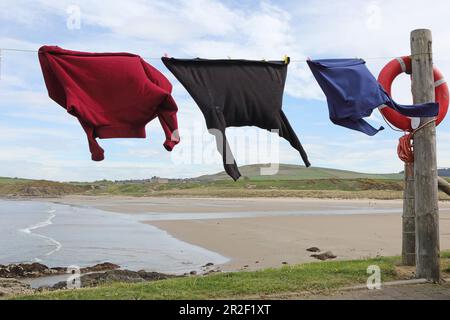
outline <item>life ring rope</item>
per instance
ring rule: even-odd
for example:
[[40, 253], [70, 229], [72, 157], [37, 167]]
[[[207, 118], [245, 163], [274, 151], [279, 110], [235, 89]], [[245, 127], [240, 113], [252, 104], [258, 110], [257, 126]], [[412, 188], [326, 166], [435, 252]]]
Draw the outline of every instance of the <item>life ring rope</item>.
[[405, 133], [399, 140], [399, 142], [397, 150], [398, 155], [400, 159], [401, 160], [406, 163], [413, 163], [414, 161], [413, 142], [413, 138], [416, 133], [424, 128], [430, 124], [435, 122], [435, 119], [434, 119], [427, 122], [411, 132], [412, 133]]

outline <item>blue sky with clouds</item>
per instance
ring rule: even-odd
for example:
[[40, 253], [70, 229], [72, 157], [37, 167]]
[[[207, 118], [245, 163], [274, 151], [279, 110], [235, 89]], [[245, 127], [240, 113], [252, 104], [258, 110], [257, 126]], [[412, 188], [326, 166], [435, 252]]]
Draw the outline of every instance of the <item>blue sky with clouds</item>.
[[[147, 127], [148, 139], [120, 139], [99, 141], [106, 151], [106, 160], [98, 163], [91, 161], [84, 133], [76, 120], [48, 98], [36, 53], [2, 51], [1, 61], [0, 102], [0, 175], [59, 180], [83, 180], [145, 178], [155, 175], [169, 177], [190, 177], [222, 170], [221, 159], [213, 148], [204, 152], [208, 156], [181, 164], [179, 160], [199, 138], [205, 147], [214, 145], [214, 139], [209, 136], [198, 108], [183, 88], [163, 66], [157, 58], [167, 53], [175, 57], [281, 59], [286, 53], [294, 60], [313, 58], [359, 57], [367, 59], [368, 66], [376, 76], [390, 57], [408, 54], [410, 31], [417, 28], [429, 28], [433, 30], [435, 63], [445, 75], [450, 75], [450, 30], [447, 23], [450, 4], [447, 0], [434, 0], [430, 6], [421, 9], [422, 0], [376, 1], [351, 0], [339, 1], [228, 1], [206, 0], [148, 1], [141, 0], [119, 1], [102, 1], [74, 0], [66, 1], [38, 0], [34, 1], [2, 0], [0, 4], [0, 47], [36, 50], [45, 43], [79, 51], [104, 52], [126, 51], [140, 54], [166, 75], [174, 85], [174, 95], [179, 106], [179, 119], [182, 142], [171, 155], [161, 146], [164, 139], [157, 121]], [[326, 101], [305, 63], [294, 62], [290, 64], [284, 99], [284, 110], [308, 153], [313, 165], [368, 172], [399, 172], [403, 166], [396, 154], [397, 141], [400, 133], [387, 129], [373, 138], [334, 125], [329, 121]], [[255, 130], [228, 129], [236, 159], [240, 165], [257, 162], [269, 162], [272, 158], [256, 157], [260, 150], [254, 145], [240, 145], [243, 136], [255, 134]], [[439, 167], [450, 166], [450, 123], [446, 119], [438, 129], [438, 163]], [[394, 84], [394, 97], [401, 103], [411, 103], [410, 84], [408, 76], [403, 76]], [[300, 157], [285, 141], [280, 140], [279, 161], [285, 163], [302, 164]], [[67, 22], [71, 6], [79, 7], [81, 14], [81, 29], [68, 29]], [[377, 110], [369, 121], [375, 126], [383, 125]], [[259, 139], [276, 139], [272, 134], [257, 132]]]

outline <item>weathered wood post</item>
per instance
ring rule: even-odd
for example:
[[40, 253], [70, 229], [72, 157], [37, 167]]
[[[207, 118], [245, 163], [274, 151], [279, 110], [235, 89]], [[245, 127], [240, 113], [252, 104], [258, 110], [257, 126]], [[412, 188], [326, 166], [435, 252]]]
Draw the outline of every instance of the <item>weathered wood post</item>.
[[[415, 188], [416, 258], [416, 274], [418, 278], [424, 278], [436, 282], [441, 280], [440, 265], [439, 224], [438, 193], [436, 147], [436, 135], [435, 122], [431, 122], [416, 133], [414, 137], [414, 168]], [[432, 38], [431, 31], [426, 29], [413, 30], [411, 36], [412, 70], [412, 91], [415, 104], [435, 102], [435, 93], [433, 73]], [[427, 123], [433, 118], [421, 118], [421, 126]]]
[[409, 266], [414, 266], [416, 261], [415, 258], [416, 253], [415, 222], [415, 196], [414, 173], [414, 163], [405, 163], [404, 178], [404, 194], [403, 205], [402, 228], [402, 264]]

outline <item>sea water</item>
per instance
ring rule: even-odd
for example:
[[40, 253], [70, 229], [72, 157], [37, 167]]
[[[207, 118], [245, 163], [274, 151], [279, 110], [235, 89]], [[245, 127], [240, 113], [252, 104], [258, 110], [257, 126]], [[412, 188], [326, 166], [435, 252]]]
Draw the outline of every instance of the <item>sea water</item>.
[[145, 270], [179, 274], [193, 270], [199, 270], [201, 266], [209, 262], [220, 264], [227, 262], [228, 258], [200, 247], [186, 243], [173, 237], [166, 232], [150, 225], [144, 224], [131, 215], [112, 213], [86, 207], [81, 207], [34, 201], [12, 201], [0, 200], [0, 264], [40, 262], [51, 267], [89, 266], [108, 261], [114, 263], [131, 270]]

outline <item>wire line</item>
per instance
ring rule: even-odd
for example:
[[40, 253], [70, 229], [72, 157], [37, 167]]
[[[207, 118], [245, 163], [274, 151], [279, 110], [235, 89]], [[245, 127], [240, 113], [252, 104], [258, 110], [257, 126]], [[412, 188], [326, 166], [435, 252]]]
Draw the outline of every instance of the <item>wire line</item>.
[[[16, 52], [35, 53], [39, 53], [37, 52], [39, 51], [30, 49], [10, 48], [0, 48], [0, 60], [1, 58], [1, 53], [2, 51], [7, 52]], [[362, 58], [362, 59], [367, 60], [385, 60], [398, 58], [400, 56], [381, 56], [377, 57], [372, 57]], [[290, 62], [295, 63], [305, 63], [311, 59], [291, 59]], [[162, 58], [158, 57], [142, 57], [143, 59], [152, 60], [159, 60]], [[425, 54], [429, 54], [427, 53], [419, 53], [415, 54], [405, 55], [411, 57]], [[436, 58], [436, 57], [432, 60], [439, 61], [446, 61], [450, 60], [450, 59], [444, 59]]]

